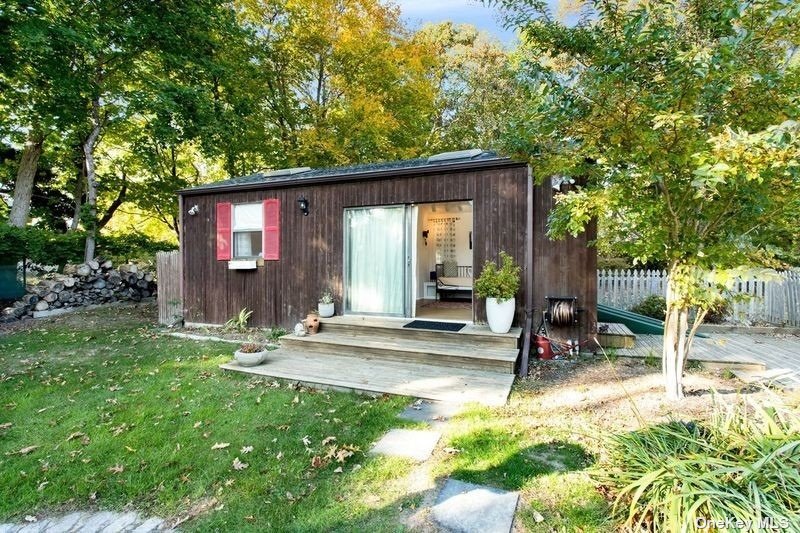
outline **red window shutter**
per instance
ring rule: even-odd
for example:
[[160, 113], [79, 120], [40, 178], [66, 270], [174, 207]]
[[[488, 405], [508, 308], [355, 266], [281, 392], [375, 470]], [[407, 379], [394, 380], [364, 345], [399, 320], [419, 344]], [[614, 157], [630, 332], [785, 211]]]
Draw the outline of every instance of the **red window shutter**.
[[221, 202], [216, 204], [216, 246], [217, 252], [216, 257], [219, 261], [231, 259], [232, 253], [231, 245], [232, 235], [231, 229], [232, 223], [232, 204], [229, 202]]
[[263, 201], [263, 258], [266, 260], [280, 260], [280, 199], [268, 199]]

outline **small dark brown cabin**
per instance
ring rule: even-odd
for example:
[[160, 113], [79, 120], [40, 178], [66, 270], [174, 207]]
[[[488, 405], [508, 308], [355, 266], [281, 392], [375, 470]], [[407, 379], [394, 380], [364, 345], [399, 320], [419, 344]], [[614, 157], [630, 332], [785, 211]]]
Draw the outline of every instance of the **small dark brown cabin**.
[[527, 164], [476, 149], [420, 159], [328, 169], [290, 169], [236, 178], [180, 191], [184, 310], [186, 323], [221, 325], [245, 308], [252, 310], [251, 325], [292, 327], [316, 306], [323, 291], [330, 290], [335, 301], [335, 313], [485, 322], [484, 302], [470, 290], [485, 260], [497, 260], [500, 251], [508, 251], [523, 268], [522, 287], [517, 297], [515, 325], [524, 326], [526, 308], [530, 310], [534, 329], [540, 320], [548, 296], [577, 297], [582, 339], [596, 327], [596, 250], [587, 243], [594, 239], [594, 228], [579, 238], [551, 241], [546, 234], [548, 217], [557, 191], [572, 186], [557, 178], [535, 186]]

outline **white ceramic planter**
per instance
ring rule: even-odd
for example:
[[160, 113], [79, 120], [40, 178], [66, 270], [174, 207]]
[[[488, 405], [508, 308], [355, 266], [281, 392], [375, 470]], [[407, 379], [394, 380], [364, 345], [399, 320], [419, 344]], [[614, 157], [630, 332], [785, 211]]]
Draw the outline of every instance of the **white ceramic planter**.
[[324, 318], [328, 318], [334, 316], [335, 310], [335, 304], [332, 302], [327, 304], [320, 302], [318, 304], [318, 310], [320, 317]]
[[500, 302], [495, 298], [486, 298], [486, 307], [487, 319], [490, 329], [494, 333], [507, 333], [510, 329], [513, 321], [515, 309], [515, 298], [513, 298]]
[[249, 367], [258, 365], [264, 362], [266, 359], [268, 351], [267, 350], [263, 350], [259, 352], [251, 353], [244, 353], [237, 350], [234, 354], [235, 359], [240, 366]]

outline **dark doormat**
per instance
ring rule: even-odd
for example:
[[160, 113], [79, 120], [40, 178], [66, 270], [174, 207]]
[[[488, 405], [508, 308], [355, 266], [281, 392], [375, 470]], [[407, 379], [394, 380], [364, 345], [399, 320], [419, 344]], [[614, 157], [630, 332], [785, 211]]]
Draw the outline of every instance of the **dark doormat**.
[[456, 332], [459, 331], [466, 326], [466, 323], [457, 323], [436, 321], [414, 320], [402, 326], [405, 328], [416, 329], [422, 329], [440, 331]]

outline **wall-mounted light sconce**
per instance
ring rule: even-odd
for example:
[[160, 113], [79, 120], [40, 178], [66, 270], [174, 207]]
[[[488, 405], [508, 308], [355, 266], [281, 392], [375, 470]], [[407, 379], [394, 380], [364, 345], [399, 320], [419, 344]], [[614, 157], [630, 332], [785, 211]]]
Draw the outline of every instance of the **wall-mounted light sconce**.
[[198, 214], [199, 213], [199, 209], [198, 205], [195, 204], [188, 210], [188, 214], [192, 216], [194, 216]]
[[303, 196], [301, 196], [297, 201], [300, 209], [304, 216], [308, 216], [309, 212], [309, 201]]
[[427, 246], [427, 241], [429, 234], [429, 230], [425, 230], [423, 231], [422, 232], [422, 236], [424, 240], [424, 245]]

